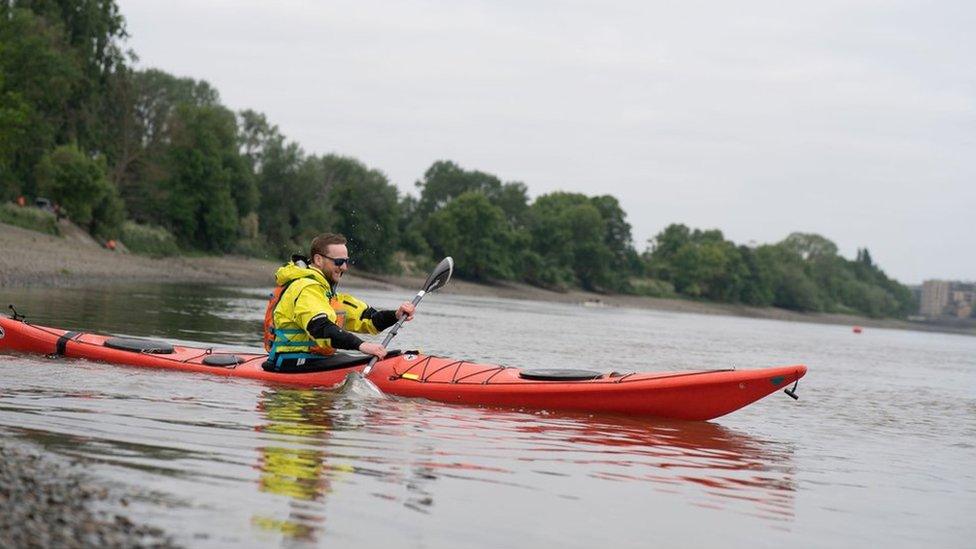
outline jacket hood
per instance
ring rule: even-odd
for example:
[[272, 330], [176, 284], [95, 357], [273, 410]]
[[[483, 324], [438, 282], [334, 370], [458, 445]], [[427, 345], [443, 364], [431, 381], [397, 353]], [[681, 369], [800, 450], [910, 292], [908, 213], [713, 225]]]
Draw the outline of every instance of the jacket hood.
[[308, 266], [306, 258], [296, 255], [292, 257], [292, 261], [280, 267], [275, 274], [275, 279], [276, 285], [283, 285], [295, 280], [302, 278], [312, 278], [327, 288], [330, 292], [333, 290], [332, 285], [319, 270]]

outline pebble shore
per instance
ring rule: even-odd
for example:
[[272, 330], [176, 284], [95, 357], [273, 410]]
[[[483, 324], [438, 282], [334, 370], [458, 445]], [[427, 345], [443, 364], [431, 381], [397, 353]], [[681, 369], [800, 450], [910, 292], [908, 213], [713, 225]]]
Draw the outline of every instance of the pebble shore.
[[41, 454], [26, 446], [15, 446], [7, 442], [0, 442], [0, 547], [19, 548], [91, 548], [167, 548], [178, 547], [164, 531], [151, 526], [135, 524], [125, 516], [92, 509], [98, 503], [115, 503], [123, 506], [127, 504], [125, 499], [82, 473], [78, 467]]

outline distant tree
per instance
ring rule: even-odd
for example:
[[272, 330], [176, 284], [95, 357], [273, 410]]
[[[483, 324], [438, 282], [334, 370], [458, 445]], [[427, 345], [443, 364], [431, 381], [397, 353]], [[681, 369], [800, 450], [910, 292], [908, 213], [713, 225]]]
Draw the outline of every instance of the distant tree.
[[757, 291], [754, 284], [750, 286], [751, 267], [758, 267], [743, 258], [742, 251], [730, 241], [726, 240], [719, 230], [691, 230], [683, 225], [673, 223], [655, 237], [654, 247], [649, 257], [649, 272], [661, 280], [671, 283], [677, 292], [692, 297], [728, 302], [740, 302], [747, 287]]
[[866, 248], [858, 248], [857, 253], [856, 262], [863, 265], [865, 267], [870, 268], [874, 267], [874, 266], [869, 250]]
[[[16, 45], [10, 51], [14, 54], [5, 70], [39, 72], [24, 78], [9, 74], [41, 119], [53, 129], [55, 144], [75, 143], [86, 155], [110, 155], [112, 130], [118, 122], [113, 116], [112, 90], [116, 79], [124, 76], [128, 57], [122, 48], [122, 42], [126, 37], [125, 22], [116, 3], [111, 0], [14, 0], [0, 4], [0, 27], [11, 29], [16, 37], [8, 43]], [[36, 50], [27, 47], [29, 59], [22, 58], [17, 52], [27, 44], [41, 47]], [[0, 37], [0, 42], [7, 42], [6, 38]]]
[[246, 160], [253, 174], [261, 171], [263, 158], [269, 147], [284, 140], [277, 126], [270, 123], [265, 115], [252, 110], [243, 110], [238, 113], [238, 120], [241, 154]]
[[36, 195], [35, 168], [42, 157], [60, 143], [68, 143], [63, 137], [67, 105], [71, 101], [73, 87], [80, 78], [80, 69], [71, 57], [61, 26], [16, 5], [0, 2], [0, 108], [3, 113], [0, 117], [1, 163], [6, 169], [0, 170], [0, 180], [14, 192], [23, 192], [30, 196]]
[[875, 300], [875, 302], [882, 302], [883, 306], [877, 309], [879, 313], [875, 316], [896, 316], [903, 317], [913, 313], [917, 310], [918, 304], [912, 292], [905, 286], [890, 278], [874, 263], [868, 248], [858, 249], [857, 259], [849, 265], [848, 269], [857, 280], [882, 290], [884, 294], [884, 300]]
[[[538, 197], [529, 209], [527, 226], [532, 250], [537, 257], [527, 256], [525, 266], [531, 270], [545, 273], [544, 278], [559, 280], [564, 278], [564, 273], [570, 273], [574, 282], [589, 290], [605, 290], [614, 289], [619, 280], [612, 269], [613, 252], [607, 245], [607, 224], [598, 208], [590, 198], [582, 194], [557, 192]], [[537, 279], [539, 275], [528, 274], [530, 279]]]
[[[169, 179], [170, 149], [174, 141], [174, 124], [178, 124], [177, 112], [180, 106], [221, 108], [217, 91], [204, 81], [177, 77], [159, 70], [151, 69], [132, 73], [125, 87], [118, 92], [124, 113], [115, 148], [115, 162], [112, 177], [118, 186], [131, 216], [140, 223], [165, 224], [165, 180]], [[257, 199], [257, 190], [253, 183], [243, 178], [233, 193], [241, 216], [254, 209]]]
[[771, 306], [775, 297], [775, 289], [773, 285], [773, 278], [776, 266], [770, 264], [755, 250], [746, 246], [739, 246], [738, 251], [747, 272], [740, 294], [740, 298], [743, 303], [755, 306]]
[[181, 105], [177, 107], [172, 120], [171, 138], [172, 142], [167, 151], [166, 208], [167, 223], [181, 243], [198, 249], [214, 251], [229, 251], [236, 240], [238, 228], [238, 208], [235, 202], [235, 187], [249, 179], [239, 155], [234, 114], [223, 107]]
[[257, 207], [260, 231], [272, 247], [282, 258], [307, 247], [307, 243], [301, 242], [315, 235], [314, 224], [320, 232], [329, 229], [327, 213], [328, 206], [322, 186], [324, 179], [321, 163], [315, 158], [308, 158], [296, 143], [285, 143], [284, 138], [276, 136], [265, 144], [260, 153], [259, 168], [256, 177], [261, 199]]
[[626, 214], [615, 197], [608, 195], [603, 195], [590, 198], [591, 203], [598, 209], [605, 224], [604, 242], [612, 256], [611, 265], [611, 274], [615, 279], [611, 285], [613, 289], [621, 290], [626, 288], [628, 276], [635, 274], [641, 274], [643, 266], [634, 248], [630, 225], [626, 220]]
[[105, 173], [104, 161], [90, 159], [74, 145], [60, 146], [40, 160], [36, 176], [40, 192], [60, 206], [71, 220], [84, 227], [97, 236], [110, 237], [117, 237], [124, 219], [124, 210], [116, 189], [106, 178]]
[[508, 182], [501, 185], [496, 191], [485, 194], [491, 202], [501, 208], [510, 224], [511, 228], [518, 228], [524, 226], [529, 207], [528, 190], [525, 184], [520, 182]]
[[836, 244], [824, 237], [816, 234], [795, 232], [791, 234], [780, 243], [781, 246], [797, 254], [805, 261], [818, 258], [836, 256], [838, 251]]
[[502, 209], [511, 227], [521, 226], [528, 208], [527, 188], [523, 183], [517, 182], [504, 183], [497, 177], [491, 174], [475, 170], [466, 170], [451, 161], [437, 161], [426, 171], [422, 180], [416, 183], [420, 196], [415, 213], [418, 222], [422, 223], [428, 216], [463, 194], [473, 191], [482, 192], [491, 203]]
[[[22, 98], [19, 93], [11, 91], [0, 91], [0, 200], [11, 199], [21, 193], [22, 180], [16, 168], [17, 156], [25, 147], [25, 143], [30, 135], [30, 127], [28, 122], [31, 116], [31, 108]], [[4, 75], [0, 70], [0, 90], [5, 90]], [[2, 43], [0, 43], [0, 60], [4, 57]]]
[[424, 233], [436, 257], [450, 255], [454, 257], [458, 275], [475, 280], [485, 280], [495, 278], [509, 278], [513, 276], [512, 266], [511, 233], [502, 208], [491, 203], [482, 192], [470, 191], [461, 195], [431, 215], [426, 221]]
[[396, 187], [389, 183], [385, 175], [379, 171], [370, 169], [360, 162], [352, 158], [329, 155], [322, 159], [326, 184], [329, 189], [332, 228], [349, 238], [351, 251], [356, 254], [357, 264], [364, 269], [376, 272], [385, 272], [395, 270], [393, 256], [398, 240], [399, 205]]
[[615, 289], [616, 279], [612, 270], [613, 254], [604, 241], [606, 231], [605, 223], [598, 208], [591, 203], [584, 203], [561, 212], [560, 221], [568, 231], [571, 239], [572, 269], [582, 287], [587, 290], [596, 291], [606, 291]]
[[[436, 161], [425, 173], [423, 179], [415, 184], [421, 193], [419, 199], [406, 199], [401, 208], [400, 232], [404, 248], [413, 253], [426, 254], [432, 250], [439, 255], [438, 248], [443, 246], [443, 241], [434, 242], [429, 240], [430, 234], [428, 220], [436, 213], [461, 197], [473, 192], [480, 194], [493, 206], [501, 211], [506, 227], [506, 238], [512, 238], [524, 231], [530, 215], [528, 201], [527, 187], [521, 182], [503, 182], [495, 175], [475, 170], [466, 170], [451, 161]], [[505, 266], [487, 275], [479, 271], [478, 276], [488, 276], [496, 278], [507, 278], [515, 275], [510, 271], [518, 253], [511, 251], [503, 262]], [[525, 236], [520, 242], [529, 242]], [[443, 218], [436, 223], [443, 223]]]
[[691, 229], [683, 224], [671, 224], [649, 241], [649, 250], [645, 254], [645, 260], [647, 264], [647, 269], [650, 275], [664, 281], [673, 281], [677, 274], [672, 260], [682, 248], [691, 242]]
[[417, 182], [416, 186], [420, 191], [420, 198], [418, 203], [417, 212], [421, 218], [425, 219], [437, 210], [445, 206], [452, 200], [470, 191], [479, 191], [486, 196], [496, 193], [501, 187], [501, 182], [496, 176], [478, 171], [466, 171], [452, 161], [437, 161], [425, 172], [423, 180]]
[[432, 252], [429, 245], [423, 235], [422, 224], [417, 221], [417, 214], [418, 200], [414, 196], [407, 194], [402, 197], [399, 203], [398, 208], [400, 216], [398, 222], [398, 230], [400, 238], [399, 248], [409, 253], [422, 256], [430, 256]]

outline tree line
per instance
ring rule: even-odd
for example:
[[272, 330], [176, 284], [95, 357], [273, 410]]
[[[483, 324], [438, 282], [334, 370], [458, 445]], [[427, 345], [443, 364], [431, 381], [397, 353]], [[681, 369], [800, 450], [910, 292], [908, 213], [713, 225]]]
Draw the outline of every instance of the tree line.
[[733, 244], [717, 230], [698, 230], [675, 224], [665, 228], [642, 254], [635, 249], [627, 216], [614, 196], [556, 192], [529, 199], [527, 185], [443, 160], [434, 162], [416, 183], [417, 195], [401, 194], [382, 172], [346, 156], [309, 154], [258, 111], [232, 111], [221, 103], [218, 91], [204, 81], [182, 78], [154, 69], [134, 70], [134, 53], [124, 51], [125, 21], [113, 0], [0, 1], [0, 198], [45, 196], [59, 203], [71, 219], [101, 238], [119, 238], [131, 245], [153, 238], [173, 241], [169, 249], [283, 258], [304, 248], [313, 236], [328, 229], [348, 236], [361, 268], [378, 272], [395, 272], [405, 257], [426, 264], [446, 254], [455, 256], [458, 275], [474, 280], [517, 280], [548, 288], [569, 288], [691, 298], [810, 311], [846, 311], [878, 316], [902, 316], [914, 309], [910, 290], [885, 275], [862, 249], [853, 262], [838, 255], [836, 245], [819, 235], [795, 234], [776, 244], [750, 247]]

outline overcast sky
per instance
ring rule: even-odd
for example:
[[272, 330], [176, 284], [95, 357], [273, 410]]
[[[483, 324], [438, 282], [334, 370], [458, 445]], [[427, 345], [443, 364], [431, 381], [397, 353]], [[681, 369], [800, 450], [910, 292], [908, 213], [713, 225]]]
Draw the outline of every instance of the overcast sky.
[[282, 1], [119, 1], [140, 65], [209, 81], [229, 108], [259, 110], [309, 153], [349, 155], [384, 173], [404, 192], [417, 193], [414, 184], [434, 160], [445, 159], [527, 185], [532, 197], [557, 190], [616, 195], [628, 215], [638, 250], [670, 222], [701, 228], [719, 228], [736, 243], [773, 243], [796, 231], [819, 233], [837, 243], [846, 258], [865, 246], [888, 274], [908, 284], [931, 278], [976, 279], [976, 7], [974, 2], [854, 0], [701, 2], [615, 1]]

